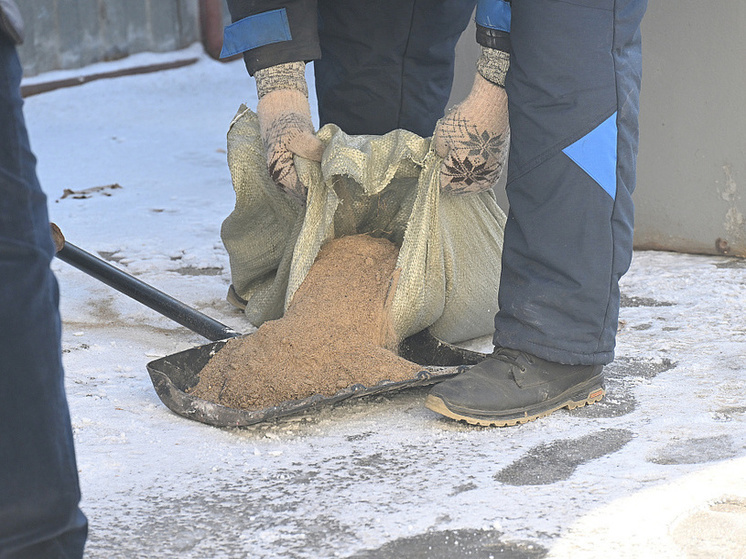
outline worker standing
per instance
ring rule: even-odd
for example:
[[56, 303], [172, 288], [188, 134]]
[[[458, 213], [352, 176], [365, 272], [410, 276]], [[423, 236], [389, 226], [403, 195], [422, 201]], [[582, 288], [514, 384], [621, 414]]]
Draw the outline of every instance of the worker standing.
[[256, 78], [259, 101], [257, 110], [270, 173], [279, 187], [303, 203], [306, 193], [293, 168], [293, 154], [320, 160], [321, 146], [313, 135], [304, 64], [313, 59], [321, 125], [332, 122], [349, 134], [383, 134], [400, 127], [433, 138], [435, 151], [444, 158], [440, 176], [445, 195], [467, 195], [493, 187], [508, 160], [507, 192], [510, 208], [505, 231], [498, 312], [495, 318], [494, 352], [481, 363], [433, 388], [425, 405], [448, 417], [484, 425], [511, 425], [528, 421], [562, 408], [594, 403], [604, 396], [602, 367], [613, 360], [620, 299], [619, 281], [630, 265], [632, 253], [633, 207], [631, 196], [635, 186], [641, 59], [640, 26], [647, 0], [479, 0], [476, 13], [477, 37], [481, 50], [472, 92], [443, 117], [453, 77], [454, 47], [476, 4], [465, 0], [265, 0], [228, 0], [234, 23], [225, 30], [224, 54], [243, 53], [248, 72]]

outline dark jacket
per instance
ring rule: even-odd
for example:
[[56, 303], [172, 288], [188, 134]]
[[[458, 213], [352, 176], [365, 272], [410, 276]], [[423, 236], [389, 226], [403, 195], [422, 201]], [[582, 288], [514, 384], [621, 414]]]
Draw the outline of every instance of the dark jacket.
[[[233, 34], [233, 49], [228, 51], [224, 48], [223, 57], [242, 52], [250, 75], [261, 69], [288, 62], [313, 60], [321, 57], [318, 34], [317, 0], [227, 0], [233, 24], [226, 28], [226, 44]], [[264, 40], [271, 40], [266, 44], [255, 45], [263, 40], [246, 36], [252, 32], [251, 26], [245, 21], [267, 13], [278, 14], [277, 18], [271, 18], [273, 27], [285, 27], [273, 29], [278, 33], [289, 32], [290, 40], [281, 40], [272, 35], [266, 36]], [[260, 23], [263, 32], [269, 26]]]
[[[247, 69], [252, 76], [258, 70], [283, 63], [298, 61], [308, 61], [320, 58], [321, 50], [319, 45], [317, 0], [227, 0], [233, 24], [226, 28], [223, 57], [243, 53]], [[509, 42], [504, 13], [510, 13], [509, 1], [501, 0], [480, 0], [477, 15], [477, 42], [487, 47], [509, 50]]]

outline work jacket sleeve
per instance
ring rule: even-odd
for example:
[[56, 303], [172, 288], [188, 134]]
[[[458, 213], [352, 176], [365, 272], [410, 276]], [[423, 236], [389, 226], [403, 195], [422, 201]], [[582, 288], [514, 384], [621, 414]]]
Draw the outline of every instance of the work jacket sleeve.
[[479, 0], [477, 6], [476, 18], [477, 36], [477, 42], [481, 45], [485, 47], [503, 51], [510, 52], [510, 36], [511, 6], [510, 1], [502, 0]]
[[227, 0], [233, 23], [225, 28], [223, 48], [221, 58], [243, 53], [248, 73], [253, 76], [256, 71], [283, 63], [314, 60], [321, 57], [318, 34], [317, 0]]

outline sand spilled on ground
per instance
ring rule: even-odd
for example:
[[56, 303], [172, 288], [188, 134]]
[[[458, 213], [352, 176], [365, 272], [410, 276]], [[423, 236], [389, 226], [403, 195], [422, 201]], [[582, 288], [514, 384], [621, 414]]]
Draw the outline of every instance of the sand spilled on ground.
[[342, 389], [358, 383], [371, 387], [382, 380], [398, 381], [413, 378], [421, 367], [400, 357], [395, 353], [399, 340], [395, 339], [390, 323], [389, 306], [396, 285], [398, 248], [387, 240], [364, 235], [354, 235], [333, 240], [325, 245], [282, 318], [266, 322], [254, 334], [230, 340], [207, 364], [200, 374], [200, 381], [190, 392], [197, 397], [238, 409], [259, 410], [290, 400], [302, 399], [315, 394], [330, 396]]

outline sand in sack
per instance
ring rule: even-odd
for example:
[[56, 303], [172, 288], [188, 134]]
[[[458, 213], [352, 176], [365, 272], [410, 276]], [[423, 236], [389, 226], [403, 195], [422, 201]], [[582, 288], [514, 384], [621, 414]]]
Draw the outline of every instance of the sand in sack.
[[356, 383], [371, 386], [382, 380], [399, 381], [413, 378], [421, 367], [400, 357], [394, 352], [398, 345], [390, 325], [388, 304], [393, 297], [397, 275], [395, 268], [399, 249], [388, 240], [361, 235], [336, 238], [325, 245], [282, 318], [266, 322], [253, 334], [231, 340], [209, 361], [200, 374], [200, 382], [189, 392], [198, 397], [236, 409], [259, 410], [290, 400], [302, 399], [315, 394], [330, 396]]

